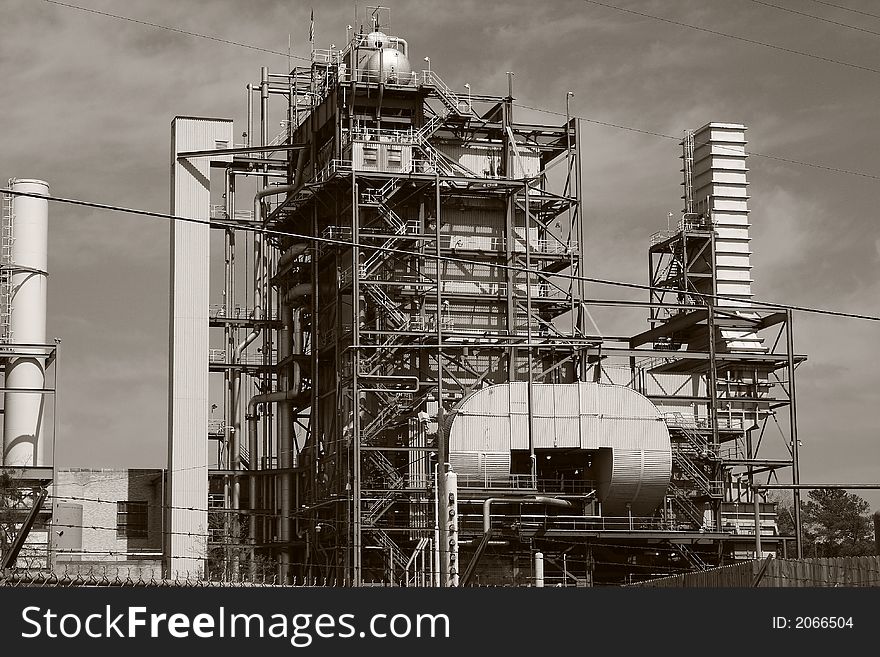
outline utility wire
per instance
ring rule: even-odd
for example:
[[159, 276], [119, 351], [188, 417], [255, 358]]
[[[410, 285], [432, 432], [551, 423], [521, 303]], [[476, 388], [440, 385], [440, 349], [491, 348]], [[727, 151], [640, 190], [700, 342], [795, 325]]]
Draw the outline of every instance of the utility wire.
[[821, 0], [810, 0], [813, 2], [823, 5], [842, 10], [851, 12], [857, 14], [880, 19], [880, 15], [871, 13], [856, 9], [828, 2]]
[[641, 17], [650, 19], [714, 35], [768, 48], [825, 62], [873, 73], [880, 74], [880, 69], [832, 58], [816, 54], [727, 33], [658, 16], [593, 0], [581, 0], [586, 3]]
[[[186, 35], [198, 37], [278, 55], [288, 56], [305, 61], [312, 61], [308, 58], [276, 51], [238, 42], [152, 23], [53, 0], [43, 0], [49, 3], [112, 18], [176, 32]], [[774, 155], [750, 152], [749, 155], [840, 173], [880, 180], [880, 176], [814, 163], [805, 162]], [[653, 131], [636, 128], [581, 116], [570, 116], [593, 124], [616, 128], [629, 131], [667, 139], [678, 140], [678, 137]], [[756, 0], [750, 0], [757, 3], [811, 17], [880, 36], [880, 33], [841, 23]], [[583, 1], [643, 16], [695, 29], [711, 31], [697, 26], [692, 26], [614, 6], [588, 0]], [[520, 107], [557, 115], [564, 116], [560, 113], [540, 108], [530, 107], [516, 103]], [[841, 6], [825, 2], [819, 3], [880, 18], [880, 16], [846, 8]], [[738, 39], [743, 38], [730, 35], [723, 35]], [[771, 47], [777, 47], [767, 44], [759, 44]]]
[[[754, 151], [747, 151], [744, 155], [774, 160], [796, 165], [809, 167], [836, 173], [855, 176], [880, 181], [880, 175], [837, 167], [818, 163], [799, 160], [771, 154]], [[632, 127], [577, 115], [568, 114], [569, 119], [579, 119], [589, 123], [671, 140], [680, 141], [680, 137], [649, 130]], [[530, 106], [514, 102], [514, 106], [557, 116], [565, 117], [566, 113], [538, 107]], [[734, 151], [734, 149], [718, 145], [719, 149]], [[739, 150], [735, 150], [739, 154], [744, 154]]]
[[819, 21], [847, 28], [876, 36], [880, 36], [880, 32], [875, 31], [841, 22], [811, 14], [787, 7], [774, 4], [760, 0], [749, 0], [753, 3], [786, 12], [813, 19]]
[[275, 51], [257, 46], [225, 39], [218, 37], [189, 31], [169, 26], [149, 22], [76, 5], [60, 2], [56, 0], [43, 0], [46, 2], [55, 5], [128, 22], [165, 30], [189, 36], [207, 39], [217, 42], [267, 53], [287, 57], [291, 57], [306, 61], [311, 61], [310, 58], [296, 55], [291, 55], [286, 52]]
[[[243, 225], [227, 220], [200, 219], [150, 211], [128, 208], [101, 203], [44, 195], [5, 188], [0, 188], [0, 193], [43, 199], [50, 201], [81, 206], [210, 226], [233, 229], [306, 241], [385, 252], [440, 261], [471, 265], [486, 265], [485, 261], [476, 260], [453, 256], [432, 255], [414, 251], [378, 245], [371, 245], [340, 239], [320, 237], [287, 231]], [[670, 292], [669, 288], [562, 273], [553, 273], [549, 274], [522, 266], [501, 264], [497, 263], [490, 266], [503, 270], [574, 281], [591, 283], [644, 291]], [[794, 311], [813, 314], [880, 322], [880, 316], [769, 302], [757, 300], [752, 302], [752, 309], [768, 308]], [[737, 302], [742, 302], [738, 298], [715, 294], [688, 291], [689, 295], [707, 299]]]

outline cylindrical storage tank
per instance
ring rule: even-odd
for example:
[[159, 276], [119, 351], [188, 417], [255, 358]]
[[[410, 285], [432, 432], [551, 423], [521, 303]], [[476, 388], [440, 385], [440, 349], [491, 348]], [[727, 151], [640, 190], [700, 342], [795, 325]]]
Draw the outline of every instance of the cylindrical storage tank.
[[392, 48], [383, 48], [372, 55], [366, 65], [365, 77], [367, 81], [401, 85], [407, 85], [412, 83], [412, 69], [407, 57], [397, 50]]
[[406, 55], [399, 49], [393, 46], [397, 44], [397, 40], [378, 31], [367, 35], [366, 44], [372, 51], [366, 50], [363, 60], [358, 67], [363, 69], [362, 76], [363, 81], [402, 85], [412, 84], [413, 80], [411, 65]]
[[[46, 341], [48, 212], [48, 202], [46, 198], [14, 196], [12, 204], [12, 237], [11, 263], [4, 265], [11, 270], [11, 292], [10, 337], [12, 343], [19, 345], [43, 345]], [[42, 391], [45, 387], [45, 349], [17, 349], [19, 355], [9, 359], [6, 369], [4, 407], [3, 464], [8, 467], [47, 466], [43, 445], [45, 397], [43, 392], [25, 392], [31, 390]], [[12, 190], [49, 197], [48, 184], [44, 181], [19, 179], [11, 182]]]

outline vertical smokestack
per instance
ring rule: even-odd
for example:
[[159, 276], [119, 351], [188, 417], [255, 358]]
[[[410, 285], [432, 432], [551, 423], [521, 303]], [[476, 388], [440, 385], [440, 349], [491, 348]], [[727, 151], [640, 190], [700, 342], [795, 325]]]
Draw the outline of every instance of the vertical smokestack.
[[[9, 290], [11, 310], [9, 317], [8, 335], [10, 343], [20, 345], [43, 345], [46, 341], [48, 201], [44, 198], [13, 196], [11, 218], [5, 218], [6, 239], [11, 242], [10, 263], [4, 263], [11, 273]], [[47, 465], [42, 442], [45, 393], [24, 391], [45, 389], [45, 362], [44, 349], [18, 349], [19, 355], [9, 360], [6, 370], [6, 389], [4, 407], [3, 461], [5, 466], [22, 467]], [[10, 185], [14, 191], [27, 192], [47, 197], [49, 193], [48, 183], [37, 180], [13, 180]]]

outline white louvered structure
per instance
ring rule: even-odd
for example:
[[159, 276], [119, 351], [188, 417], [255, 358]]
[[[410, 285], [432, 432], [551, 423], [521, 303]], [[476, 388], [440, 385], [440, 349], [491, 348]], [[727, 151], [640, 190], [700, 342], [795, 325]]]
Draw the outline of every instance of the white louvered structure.
[[[715, 233], [715, 258], [716, 294], [726, 298], [717, 302], [719, 306], [748, 308], [751, 304], [752, 265], [750, 261], [751, 251], [749, 230], [750, 224], [746, 153], [746, 127], [741, 124], [712, 122], [693, 132], [692, 190], [694, 209], [710, 216]], [[730, 351], [764, 351], [762, 342], [753, 332], [724, 329], [722, 334]]]

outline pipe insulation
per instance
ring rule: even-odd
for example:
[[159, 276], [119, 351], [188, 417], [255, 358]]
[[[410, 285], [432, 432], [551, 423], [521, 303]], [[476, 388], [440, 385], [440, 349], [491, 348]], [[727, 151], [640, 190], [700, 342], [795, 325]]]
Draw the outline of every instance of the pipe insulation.
[[[48, 202], [46, 198], [15, 196], [12, 202], [11, 233], [11, 262], [5, 264], [10, 307], [9, 322], [11, 342], [19, 344], [46, 344], [48, 214]], [[28, 467], [50, 465], [47, 461], [48, 450], [43, 439], [44, 430], [45, 396], [44, 392], [25, 392], [45, 389], [45, 351], [37, 348], [31, 352], [24, 348], [18, 356], [9, 359], [6, 369], [3, 432], [3, 464], [8, 467]], [[11, 189], [49, 197], [49, 189], [46, 181], [18, 179], [11, 181]]]

